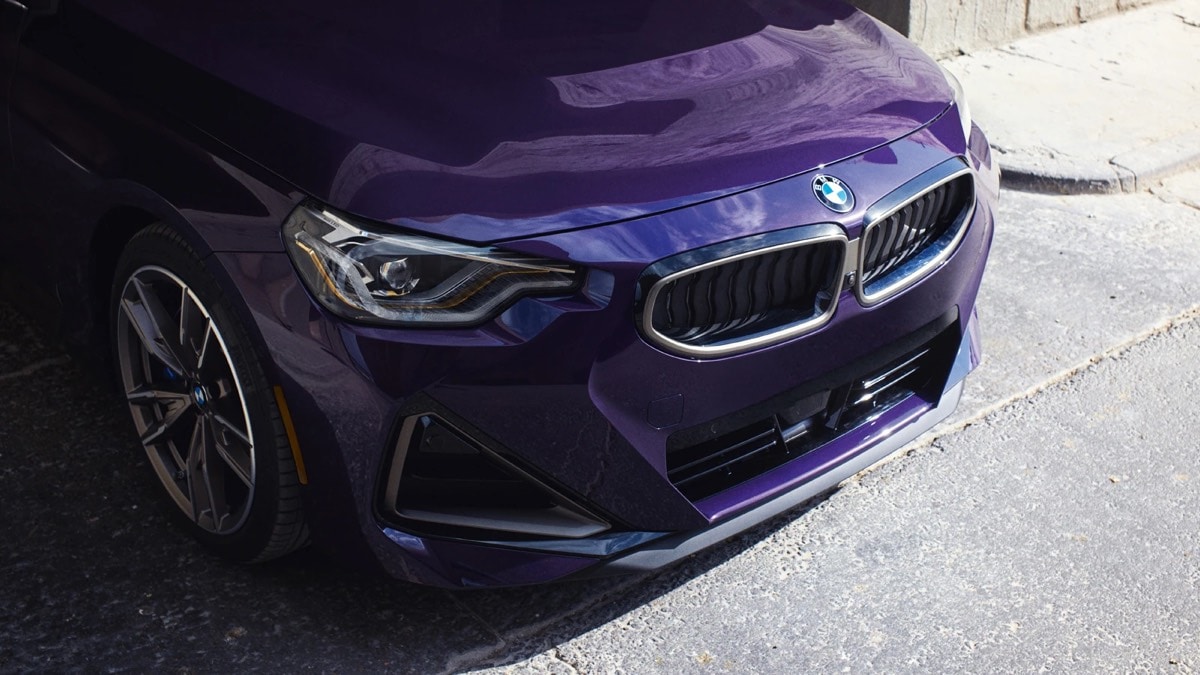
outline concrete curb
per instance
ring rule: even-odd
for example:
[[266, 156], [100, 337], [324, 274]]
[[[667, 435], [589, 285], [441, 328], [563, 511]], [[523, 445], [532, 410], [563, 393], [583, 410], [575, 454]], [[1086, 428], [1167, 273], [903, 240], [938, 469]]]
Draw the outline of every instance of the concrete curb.
[[1200, 166], [1200, 131], [1187, 134], [1122, 153], [1110, 159], [1107, 164], [1096, 162], [1089, 163], [1053, 158], [1037, 158], [1018, 152], [997, 152], [1002, 171], [1002, 184], [1008, 188], [1029, 192], [1072, 195], [1081, 194], [1106, 194], [1129, 193], [1145, 190], [1168, 177]]

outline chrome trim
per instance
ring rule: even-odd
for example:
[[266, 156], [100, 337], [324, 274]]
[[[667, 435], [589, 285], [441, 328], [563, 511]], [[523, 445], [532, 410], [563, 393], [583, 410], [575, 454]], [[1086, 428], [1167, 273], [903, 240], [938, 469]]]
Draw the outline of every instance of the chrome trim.
[[557, 554], [574, 555], [593, 557], [605, 557], [612, 556], [671, 534], [670, 532], [612, 532], [584, 539], [530, 540], [492, 540], [472, 542], [487, 546], [492, 546]]
[[[952, 238], [929, 256], [919, 255], [884, 277], [895, 275], [896, 279], [879, 290], [868, 292], [863, 281], [862, 269], [865, 264], [866, 247], [860, 243], [857, 258], [858, 274], [854, 289], [859, 302], [866, 308], [890, 299], [922, 279], [946, 261], [954, 252], [963, 238], [976, 207], [976, 192], [972, 181], [969, 205], [951, 227]], [[939, 164], [912, 179], [868, 208], [864, 217], [864, 224], [860, 240], [864, 243], [872, 229], [901, 209], [932, 191], [962, 176], [973, 173], [963, 157], [954, 157]], [[935, 240], [926, 251], [937, 245]]]
[[[472, 528], [482, 530], [567, 539], [579, 539], [599, 534], [612, 528], [609, 523], [595, 516], [568, 498], [483, 446], [460, 428], [432, 411], [408, 415], [404, 420], [395, 447], [385, 487], [383, 506], [388, 514], [411, 521]], [[553, 509], [539, 510], [466, 508], [454, 510], [435, 511], [415, 509], [405, 510], [397, 508], [398, 491], [405, 461], [418, 421], [423, 417], [431, 417], [469, 442], [481, 453], [517, 477], [549, 495], [557, 503]]]
[[861, 388], [865, 390], [871, 390], [897, 373], [911, 365], [918, 360], [929, 354], [930, 349], [926, 348], [906, 359], [901, 363], [881, 374], [868, 380], [861, 381]]
[[398, 515], [409, 520], [444, 525], [528, 535], [552, 537], [556, 539], [581, 539], [607, 531], [607, 526], [561, 506], [546, 510], [495, 509], [473, 508], [454, 511], [429, 511], [416, 509], [394, 510]]
[[[848, 258], [849, 240], [839, 226], [827, 223], [813, 225], [814, 233], [798, 240], [743, 252], [719, 258], [668, 274], [654, 283], [647, 295], [642, 312], [642, 325], [646, 336], [659, 346], [671, 352], [695, 358], [711, 358], [729, 355], [776, 344], [817, 329], [826, 324], [832, 317], [837, 307], [839, 298], [844, 287], [846, 262]], [[842, 267], [844, 272], [835, 279], [830, 305], [823, 313], [801, 322], [781, 327], [738, 340], [711, 345], [690, 345], [670, 338], [656, 330], [653, 323], [653, 313], [658, 296], [665, 285], [673, 281], [700, 271], [728, 263], [788, 249], [820, 244], [827, 242], [840, 242], [843, 258]]]

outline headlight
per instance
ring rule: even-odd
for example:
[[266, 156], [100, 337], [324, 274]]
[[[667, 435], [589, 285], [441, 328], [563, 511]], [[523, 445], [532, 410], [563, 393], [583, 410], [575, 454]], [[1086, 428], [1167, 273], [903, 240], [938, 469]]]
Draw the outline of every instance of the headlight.
[[325, 308], [342, 317], [360, 321], [411, 326], [461, 326], [481, 323], [496, 315], [519, 296], [531, 294], [560, 294], [576, 289], [583, 272], [568, 265], [487, 247], [475, 247], [416, 236], [386, 232], [312, 204], [302, 204], [292, 212], [283, 227], [283, 238], [289, 254], [306, 285]]
[[965, 137], [969, 143], [972, 127], [972, 121], [969, 106], [961, 82], [948, 70], [944, 67], [941, 68], [947, 82], [953, 90], [955, 104], [958, 109], [960, 119]]

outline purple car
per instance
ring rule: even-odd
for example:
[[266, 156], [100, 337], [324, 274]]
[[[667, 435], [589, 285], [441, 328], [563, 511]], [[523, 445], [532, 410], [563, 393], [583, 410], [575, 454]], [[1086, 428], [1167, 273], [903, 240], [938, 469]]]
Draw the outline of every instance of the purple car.
[[904, 446], [951, 412], [979, 355], [975, 302], [993, 231], [999, 173], [953, 77], [892, 30], [833, 0], [608, 0], [591, 4], [518, 0], [418, 0], [374, 3], [87, 0], [7, 0], [0, 6], [5, 127], [0, 182], [0, 283], [10, 301], [41, 320], [75, 352], [112, 369], [133, 422], [127, 463], [146, 455], [171, 511], [207, 548], [239, 562], [275, 559], [309, 542], [411, 581], [450, 587], [504, 586], [659, 568], [813, 498]]

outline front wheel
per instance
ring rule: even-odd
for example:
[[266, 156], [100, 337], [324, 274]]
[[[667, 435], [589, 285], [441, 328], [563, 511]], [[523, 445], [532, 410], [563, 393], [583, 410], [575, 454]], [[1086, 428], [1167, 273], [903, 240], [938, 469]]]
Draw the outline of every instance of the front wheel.
[[301, 508], [296, 468], [275, 400], [246, 332], [235, 318], [217, 284], [188, 243], [167, 227], [155, 224], [134, 236], [119, 259], [111, 299], [111, 337], [119, 382], [143, 448], [163, 488], [198, 540], [219, 554], [238, 561], [261, 561], [287, 554], [305, 544], [307, 533]]

